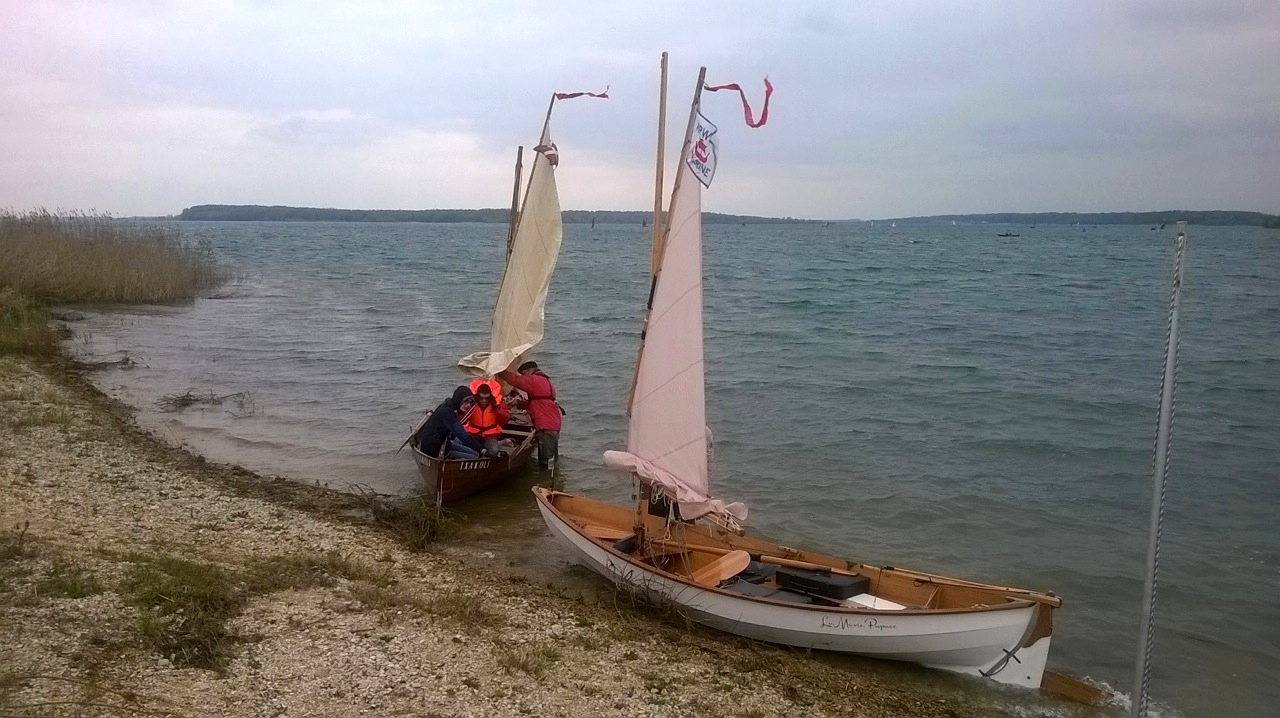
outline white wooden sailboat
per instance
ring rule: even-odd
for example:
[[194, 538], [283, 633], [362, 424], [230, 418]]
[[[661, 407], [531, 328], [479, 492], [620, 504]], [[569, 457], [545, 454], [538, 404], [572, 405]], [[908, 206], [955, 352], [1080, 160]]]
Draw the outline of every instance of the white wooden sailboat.
[[577, 559], [621, 587], [673, 605], [693, 619], [717, 629], [758, 640], [911, 662], [1027, 687], [1040, 686], [1051, 641], [1053, 611], [1062, 604], [1054, 594], [978, 583], [899, 568], [869, 565], [787, 547], [742, 535], [747, 507], [715, 498], [709, 490], [702, 339], [701, 182], [708, 156], [714, 170], [716, 129], [699, 114], [703, 78], [700, 74], [663, 234], [656, 233], [652, 285], [630, 403], [627, 451], [605, 452], [605, 464], [629, 472], [638, 483], [639, 504], [633, 509], [539, 487], [534, 489], [541, 514], [555, 536], [572, 549]]

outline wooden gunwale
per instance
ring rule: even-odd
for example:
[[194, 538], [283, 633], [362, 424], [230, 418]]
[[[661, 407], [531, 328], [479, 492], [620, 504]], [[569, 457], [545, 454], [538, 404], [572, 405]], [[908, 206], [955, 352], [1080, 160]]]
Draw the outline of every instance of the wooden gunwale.
[[[799, 610], [823, 612], [835, 611], [871, 615], [948, 615], [1021, 609], [1040, 603], [1055, 609], [1054, 600], [1060, 606], [1060, 599], [1029, 591], [1017, 597], [1004, 594], [1005, 603], [951, 608], [929, 608], [911, 607], [891, 611], [846, 605], [827, 605], [787, 603], [764, 597], [744, 595], [726, 589], [699, 584], [691, 578], [639, 560], [634, 556], [617, 551], [612, 541], [599, 539], [591, 534], [583, 525], [602, 526], [613, 529], [618, 528], [598, 521], [599, 516], [591, 516], [592, 521], [576, 518], [557, 507], [555, 501], [556, 497], [564, 497], [574, 502], [589, 502], [595, 505], [623, 511], [629, 520], [634, 516], [629, 510], [600, 503], [578, 496], [550, 490], [543, 487], [533, 487], [536, 498], [564, 520], [566, 525], [622, 561], [637, 568], [660, 574], [669, 579], [693, 588], [715, 592], [732, 598], [788, 607]], [[1001, 587], [964, 581], [936, 575], [910, 572], [914, 576], [929, 577], [932, 584], [953, 585], [962, 588], [975, 588], [999, 594], [1005, 590]], [[796, 550], [757, 540], [736, 537], [734, 544], [750, 543], [753, 547], [771, 549], [777, 552], [791, 552]], [[877, 572], [881, 575], [899, 573], [901, 568], [866, 566], [864, 575], [875, 581]], [[694, 552], [717, 548], [706, 543], [686, 543], [687, 549]], [[733, 550], [741, 549], [753, 554], [760, 553], [763, 558], [766, 554], [745, 545], [735, 545]], [[705, 528], [697, 525], [686, 525], [686, 531]], [[816, 556], [832, 561], [839, 561], [826, 556]], [[700, 534], [685, 534], [689, 539]], [[862, 563], [849, 565], [863, 567]], [[1037, 601], [1033, 596], [1043, 598]]]

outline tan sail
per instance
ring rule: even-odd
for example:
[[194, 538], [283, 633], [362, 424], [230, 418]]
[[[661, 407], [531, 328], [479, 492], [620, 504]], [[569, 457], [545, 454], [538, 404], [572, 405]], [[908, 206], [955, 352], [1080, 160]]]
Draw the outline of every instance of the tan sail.
[[473, 353], [461, 359], [457, 364], [469, 373], [478, 376], [492, 376], [505, 369], [516, 359], [536, 346], [543, 339], [545, 303], [550, 281], [558, 259], [563, 233], [560, 204], [554, 175], [556, 151], [552, 143], [548, 123], [544, 128], [535, 155], [528, 185], [511, 244], [511, 249], [495, 305], [489, 350]]

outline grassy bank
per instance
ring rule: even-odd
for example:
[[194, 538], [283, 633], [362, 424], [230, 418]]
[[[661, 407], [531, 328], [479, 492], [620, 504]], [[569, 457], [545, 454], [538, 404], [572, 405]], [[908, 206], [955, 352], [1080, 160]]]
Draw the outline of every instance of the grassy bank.
[[225, 282], [229, 276], [207, 245], [184, 242], [175, 226], [138, 224], [99, 213], [33, 211], [25, 212], [0, 211], [0, 343], [0, 354], [47, 355], [57, 352], [57, 338], [49, 324], [47, 306], [57, 304], [140, 304], [181, 302], [195, 297], [199, 292]]

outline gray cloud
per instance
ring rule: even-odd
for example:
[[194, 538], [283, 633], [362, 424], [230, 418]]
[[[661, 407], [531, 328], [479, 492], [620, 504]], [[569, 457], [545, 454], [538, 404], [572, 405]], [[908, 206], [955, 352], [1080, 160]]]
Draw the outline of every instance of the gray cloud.
[[1280, 6], [1266, 1], [1126, 0], [1108, 3], [969, 2], [964, 4], [703, 2], [514, 4], [234, 2], [210, 4], [36, 2], [4, 5], [0, 19], [0, 206], [91, 206], [123, 213], [171, 213], [193, 203], [224, 201], [361, 206], [490, 206], [500, 204], [513, 146], [533, 143], [551, 91], [612, 88], [610, 101], [577, 100], [558, 106], [553, 130], [564, 155], [561, 196], [567, 207], [643, 209], [650, 201], [658, 54], [671, 51], [669, 138], [678, 141], [698, 64], [707, 64], [711, 82], [741, 82], [758, 106], [766, 73], [777, 87], [768, 127], [748, 131], [736, 94], [704, 97], [704, 109], [722, 127], [722, 165], [705, 205], [712, 210], [823, 217], [867, 217], [992, 210], [1079, 210], [1220, 207], [1274, 211], [1280, 178]]

